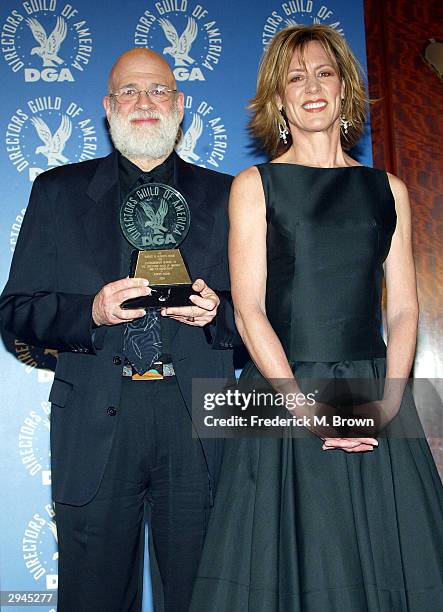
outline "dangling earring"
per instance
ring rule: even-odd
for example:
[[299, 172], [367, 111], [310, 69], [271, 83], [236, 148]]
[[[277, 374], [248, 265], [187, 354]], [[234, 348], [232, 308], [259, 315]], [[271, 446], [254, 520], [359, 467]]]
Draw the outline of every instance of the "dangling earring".
[[343, 131], [345, 135], [346, 137], [348, 133], [348, 129], [350, 125], [350, 121], [347, 120], [344, 114], [341, 114], [340, 117], [340, 127]]
[[[287, 142], [287, 137], [289, 134], [289, 132], [287, 128], [286, 123], [283, 123], [279, 121], [278, 120], [279, 137], [283, 142], [286, 146]], [[285, 119], [283, 108], [279, 110], [283, 118], [284, 121]]]
[[289, 133], [286, 127], [284, 127], [279, 121], [278, 125], [279, 133], [280, 140], [281, 139], [286, 146], [287, 143], [287, 137]]
[[[345, 138], [348, 134], [348, 129], [351, 124], [351, 122], [345, 118], [347, 117], [342, 112], [339, 119], [340, 127], [343, 131]], [[342, 107], [343, 107], [344, 101], [343, 99], [341, 102]]]

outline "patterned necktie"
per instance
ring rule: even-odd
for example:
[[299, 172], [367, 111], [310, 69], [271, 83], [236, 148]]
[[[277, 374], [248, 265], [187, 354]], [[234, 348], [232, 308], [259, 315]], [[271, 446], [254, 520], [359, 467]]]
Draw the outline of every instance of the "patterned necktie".
[[[124, 354], [139, 374], [142, 374], [149, 370], [153, 364], [160, 356], [162, 351], [161, 332], [161, 321], [158, 310], [154, 308], [147, 308], [147, 312], [145, 316], [127, 323], [125, 327], [124, 336]], [[136, 184], [140, 185], [155, 181], [154, 176], [141, 175]]]
[[160, 357], [162, 348], [161, 337], [161, 324], [158, 310], [149, 307], [145, 316], [130, 322], [125, 326], [124, 339], [124, 354], [139, 374], [142, 374], [149, 370], [154, 362]]

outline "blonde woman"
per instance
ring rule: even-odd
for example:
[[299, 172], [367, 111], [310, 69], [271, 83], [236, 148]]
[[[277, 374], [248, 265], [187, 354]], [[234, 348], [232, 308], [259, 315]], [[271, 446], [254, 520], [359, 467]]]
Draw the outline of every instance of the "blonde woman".
[[[411, 368], [415, 349], [418, 311], [411, 241], [410, 209], [406, 187], [397, 177], [359, 164], [346, 153], [362, 133], [367, 102], [357, 62], [343, 38], [331, 28], [318, 25], [310, 27], [293, 26], [276, 34], [261, 63], [256, 97], [252, 100], [252, 128], [273, 161], [246, 169], [234, 181], [230, 201], [230, 266], [237, 325], [251, 356], [242, 378], [286, 381], [286, 388], [296, 390], [302, 378], [382, 380], [382, 396], [372, 403], [373, 410], [394, 419], [383, 436], [344, 438], [316, 431], [300, 438], [289, 435], [279, 439], [245, 439], [227, 441], [219, 487], [193, 597], [191, 612], [418, 612], [443, 610], [443, 497], [441, 484], [424, 436], [408, 437], [408, 431], [421, 431], [413, 402], [403, 390]], [[381, 292], [383, 266], [387, 291], [387, 348], [381, 336]], [[389, 435], [395, 425], [405, 436]]]

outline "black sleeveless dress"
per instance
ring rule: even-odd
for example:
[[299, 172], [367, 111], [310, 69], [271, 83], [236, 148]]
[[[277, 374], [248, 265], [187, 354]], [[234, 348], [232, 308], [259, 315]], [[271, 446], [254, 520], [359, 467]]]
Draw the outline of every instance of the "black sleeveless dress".
[[[421, 429], [411, 396], [405, 395], [402, 406], [392, 426], [400, 427], [404, 417], [422, 434], [414, 438], [382, 436], [374, 452], [349, 454], [338, 450], [323, 451], [320, 439], [316, 436], [227, 440], [221, 476], [191, 605], [190, 612], [439, 612], [443, 610], [443, 489], [428, 446]], [[384, 378], [386, 349], [381, 334], [381, 302], [382, 264], [388, 253], [396, 222], [395, 205], [385, 172], [365, 167], [315, 168], [290, 164], [264, 164], [259, 166], [267, 207], [267, 315], [284, 348], [296, 377], [343, 378]], [[261, 376], [251, 362], [243, 369], [242, 378]]]

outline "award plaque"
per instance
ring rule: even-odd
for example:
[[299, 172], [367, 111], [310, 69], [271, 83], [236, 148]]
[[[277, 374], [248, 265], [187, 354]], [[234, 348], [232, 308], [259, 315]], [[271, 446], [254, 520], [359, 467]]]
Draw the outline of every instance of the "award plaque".
[[134, 308], [190, 305], [189, 297], [192, 293], [192, 282], [182, 255], [178, 247], [185, 239], [190, 227], [190, 213], [188, 205], [182, 194], [170, 186], [160, 183], [148, 183], [136, 187], [127, 197], [120, 210], [120, 227], [126, 239], [135, 249], [132, 254], [130, 276], [149, 280], [151, 295], [130, 299], [122, 303], [122, 308]]

